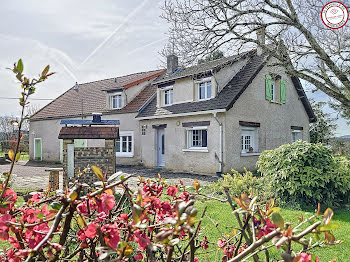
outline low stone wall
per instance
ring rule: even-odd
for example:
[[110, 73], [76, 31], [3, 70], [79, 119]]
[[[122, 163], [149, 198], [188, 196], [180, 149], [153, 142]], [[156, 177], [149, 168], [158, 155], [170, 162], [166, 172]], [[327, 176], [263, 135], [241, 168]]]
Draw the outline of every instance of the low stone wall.
[[[78, 178], [78, 174], [83, 172], [83, 170], [89, 166], [95, 165], [99, 167], [104, 174], [108, 169], [107, 173], [107, 177], [115, 172], [115, 165], [116, 161], [115, 157], [115, 146], [114, 139], [105, 139], [105, 147], [78, 147], [74, 148], [74, 178]], [[68, 181], [67, 170], [67, 144], [75, 143], [73, 139], [65, 139], [63, 142], [63, 157], [64, 179], [64, 184], [66, 185]], [[90, 185], [99, 180], [92, 171], [90, 171], [83, 174], [79, 179], [82, 183], [86, 183]]]

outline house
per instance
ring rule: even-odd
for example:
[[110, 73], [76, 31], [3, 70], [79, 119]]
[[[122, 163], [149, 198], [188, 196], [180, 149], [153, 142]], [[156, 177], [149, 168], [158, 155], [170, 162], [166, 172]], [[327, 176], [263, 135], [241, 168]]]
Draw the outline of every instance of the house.
[[[92, 113], [103, 113], [103, 119], [118, 119], [123, 125], [123, 129], [120, 129], [120, 135], [124, 135], [122, 139], [127, 139], [128, 147], [121, 150], [127, 150], [127, 156], [138, 162], [140, 158], [139, 154], [140, 150], [140, 145], [139, 136], [133, 133], [138, 133], [139, 127], [138, 121], [134, 120], [140, 107], [152, 96], [154, 89], [150, 84], [155, 78], [164, 72], [164, 70], [152, 70], [154, 71], [142, 72], [129, 75], [76, 85], [54, 100], [31, 117], [30, 122], [30, 159], [37, 160], [57, 162], [62, 161], [63, 157], [63, 141], [58, 139], [59, 132], [61, 128], [60, 121], [63, 119], [79, 119], [92, 120]], [[121, 158], [118, 163], [129, 164], [129, 159]]]
[[34, 150], [37, 143], [42, 145], [40, 159], [54, 161], [59, 161], [58, 121], [62, 118], [91, 118], [91, 112], [102, 112], [104, 119], [120, 119], [120, 138], [116, 142], [116, 164], [140, 164], [150, 167], [162, 167], [178, 171], [205, 173], [227, 172], [233, 168], [240, 170], [244, 168], [254, 169], [258, 156], [263, 150], [275, 148], [285, 143], [290, 143], [298, 139], [309, 140], [309, 123], [317, 121], [299, 79], [286, 74], [284, 68], [274, 65], [274, 61], [259, 50], [253, 50], [245, 53], [208, 62], [185, 68], [179, 68], [176, 55], [170, 55], [167, 60], [167, 70], [150, 71], [117, 78], [98, 81], [79, 85], [77, 89], [72, 88], [32, 117], [30, 126], [31, 158], [37, 158], [39, 149]]

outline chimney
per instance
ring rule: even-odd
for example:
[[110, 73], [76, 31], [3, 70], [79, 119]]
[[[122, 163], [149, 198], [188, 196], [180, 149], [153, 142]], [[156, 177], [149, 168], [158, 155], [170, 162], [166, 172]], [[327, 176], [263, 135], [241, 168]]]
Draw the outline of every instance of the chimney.
[[265, 28], [263, 27], [261, 28], [260, 28], [256, 31], [258, 44], [257, 49], [257, 54], [260, 55], [263, 53], [263, 49], [258, 45], [265, 45], [265, 39], [266, 35], [265, 32]]
[[173, 55], [168, 55], [167, 58], [167, 73], [173, 73], [178, 67], [178, 57], [176, 55], [172, 54]]
[[74, 86], [74, 90], [78, 90], [79, 85], [78, 85], [77, 81]]
[[93, 114], [93, 118], [92, 122], [96, 123], [100, 123], [101, 122], [101, 118], [102, 114], [100, 113], [93, 113], [92, 116]]

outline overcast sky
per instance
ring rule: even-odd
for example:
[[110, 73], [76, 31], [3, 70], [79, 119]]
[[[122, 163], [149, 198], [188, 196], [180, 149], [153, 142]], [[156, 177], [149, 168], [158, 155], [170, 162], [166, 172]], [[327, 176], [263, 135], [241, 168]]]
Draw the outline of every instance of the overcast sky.
[[[134, 0], [130, 1], [116, 0], [53, 0], [47, 1], [35, 0], [9, 1], [0, 1], [0, 114], [9, 114], [18, 115], [19, 107], [16, 100], [4, 99], [2, 97], [18, 97], [20, 93], [19, 87], [10, 71], [5, 69], [21, 58], [23, 58], [25, 74], [36, 76], [48, 63], [57, 74], [53, 76], [45, 83], [41, 84], [33, 98], [38, 99], [48, 99], [55, 98], [74, 85], [76, 80], [80, 83], [160, 68], [161, 64], [161, 58], [159, 52], [167, 42], [166, 33], [168, 29], [166, 22], [159, 17], [161, 13], [160, 6], [164, 0]], [[350, 128], [344, 120], [339, 120], [337, 134], [341, 135], [350, 134]], [[33, 104], [44, 106], [50, 100], [32, 100]], [[318, 92], [313, 97], [319, 100], [327, 100], [326, 96]]]

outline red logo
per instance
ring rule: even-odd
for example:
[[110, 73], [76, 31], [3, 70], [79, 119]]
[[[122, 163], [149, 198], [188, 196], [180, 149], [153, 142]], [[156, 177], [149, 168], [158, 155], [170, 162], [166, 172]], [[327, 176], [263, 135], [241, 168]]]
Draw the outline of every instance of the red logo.
[[338, 29], [344, 26], [347, 22], [349, 18], [349, 12], [347, 8], [343, 3], [337, 1], [333, 1], [328, 3], [322, 8], [321, 14], [321, 18], [323, 22], [328, 28], [333, 29]]

